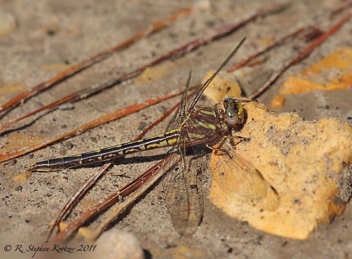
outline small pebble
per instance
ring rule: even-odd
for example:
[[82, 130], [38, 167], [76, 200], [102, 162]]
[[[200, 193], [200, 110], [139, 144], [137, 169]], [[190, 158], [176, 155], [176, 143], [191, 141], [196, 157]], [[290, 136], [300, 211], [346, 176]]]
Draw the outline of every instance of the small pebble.
[[283, 106], [285, 102], [285, 97], [284, 97], [280, 95], [276, 95], [271, 102], [270, 105], [271, 108], [279, 108]]
[[147, 123], [143, 121], [139, 123], [138, 130], [141, 131], [142, 131], [146, 128], [147, 124]]
[[60, 110], [70, 110], [74, 109], [74, 105], [71, 103], [63, 103], [65, 104], [61, 104], [59, 107]]
[[59, 154], [62, 156], [66, 155], [67, 151], [68, 150], [64, 147], [60, 147]]
[[70, 150], [75, 146], [69, 141], [68, 141], [63, 145], [69, 150]]
[[129, 233], [119, 230], [115, 229], [111, 229], [111, 230], [104, 232], [100, 238], [96, 242], [97, 247], [95, 255], [94, 254], [95, 258], [116, 259], [141, 259], [145, 258], [143, 250], [137, 238], [133, 234]]
[[12, 14], [0, 11], [0, 36], [4, 36], [12, 33], [16, 28], [17, 27], [15, 18], [14, 17]]
[[97, 141], [96, 137], [90, 137], [90, 140], [95, 143], [97, 143]]

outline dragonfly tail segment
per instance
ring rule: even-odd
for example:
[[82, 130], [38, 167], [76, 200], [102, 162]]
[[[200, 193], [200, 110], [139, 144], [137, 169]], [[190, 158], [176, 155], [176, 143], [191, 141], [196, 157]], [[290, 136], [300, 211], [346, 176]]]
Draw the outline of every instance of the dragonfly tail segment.
[[84, 153], [77, 155], [58, 158], [43, 161], [35, 163], [28, 168], [28, 171], [36, 171], [45, 172], [58, 170], [95, 163], [103, 161], [107, 161], [133, 153], [140, 152], [147, 150], [164, 147], [172, 146], [176, 144], [178, 140], [179, 134], [179, 129], [178, 129], [153, 137], [126, 143], [119, 145], [113, 146], [91, 152]]

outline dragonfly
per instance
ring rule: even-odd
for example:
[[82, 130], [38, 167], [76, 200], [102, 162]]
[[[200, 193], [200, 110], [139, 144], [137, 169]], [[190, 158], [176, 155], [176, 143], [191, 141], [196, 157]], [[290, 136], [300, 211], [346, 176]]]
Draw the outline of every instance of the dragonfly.
[[206, 144], [210, 147], [222, 140], [226, 136], [230, 134], [231, 130], [243, 124], [244, 120], [244, 110], [241, 102], [236, 99], [226, 98], [223, 103], [223, 110], [217, 105], [215, 107], [197, 107], [196, 104], [205, 90], [217, 75], [235, 54], [246, 39], [244, 38], [230, 54], [213, 75], [193, 94], [193, 98], [187, 99], [187, 90], [190, 82], [191, 72], [187, 82], [186, 89], [181, 100], [180, 106], [167, 128], [165, 133], [152, 137], [113, 146], [85, 153], [75, 155], [41, 161], [33, 164], [27, 169], [30, 171], [37, 171], [41, 172], [52, 171], [81, 166], [113, 160], [120, 157], [124, 157], [129, 154], [160, 148], [177, 146], [183, 161], [185, 156], [185, 148], [191, 146]]
[[[110, 161], [124, 157], [129, 154], [160, 148], [172, 147], [169, 153], [176, 152], [180, 155], [181, 168], [174, 179], [171, 180], [173, 188], [170, 188], [169, 197], [175, 197], [175, 199], [170, 198], [167, 202], [173, 225], [178, 233], [183, 235], [189, 226], [199, 224], [202, 216], [202, 210], [201, 205], [198, 205], [199, 211], [191, 224], [192, 211], [189, 206], [192, 194], [199, 195], [197, 188], [194, 192], [195, 185], [191, 183], [187, 184], [188, 181], [192, 181], [189, 173], [189, 168], [186, 158], [188, 148], [206, 144], [205, 145], [209, 148], [216, 151], [224, 151], [217, 146], [228, 138], [241, 140], [245, 138], [231, 134], [233, 131], [237, 131], [244, 125], [245, 119], [244, 103], [253, 100], [247, 99], [240, 99], [226, 98], [221, 102], [212, 107], [208, 106], [198, 106], [197, 104], [200, 98], [206, 89], [218, 74], [237, 52], [246, 39], [244, 38], [240, 42], [210, 78], [199, 88], [189, 96], [187, 90], [189, 88], [191, 77], [191, 71], [188, 78], [185, 91], [181, 99], [180, 106], [163, 134], [147, 138], [72, 156], [51, 159], [35, 163], [29, 167], [28, 171], [33, 171], [46, 172]], [[229, 166], [238, 167], [250, 176], [258, 173], [254, 167], [245, 164], [240, 165], [242, 159], [234, 153], [228, 158], [234, 162], [229, 162]], [[181, 205], [185, 208], [180, 209]]]

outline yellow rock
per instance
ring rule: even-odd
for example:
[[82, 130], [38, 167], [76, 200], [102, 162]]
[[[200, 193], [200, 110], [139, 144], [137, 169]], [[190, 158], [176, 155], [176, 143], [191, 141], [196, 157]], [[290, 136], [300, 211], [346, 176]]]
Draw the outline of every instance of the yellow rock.
[[27, 87], [26, 84], [22, 83], [14, 82], [9, 84], [1, 86], [0, 87], [0, 95], [9, 94], [7, 93], [17, 92], [22, 90], [26, 88]]
[[276, 95], [273, 99], [270, 104], [270, 107], [275, 108], [279, 108], [283, 106], [285, 102], [285, 97], [284, 97], [281, 95]]
[[[241, 95], [241, 89], [238, 83], [236, 82], [231, 74], [223, 73], [220, 72], [214, 79], [207, 88], [204, 93], [204, 95], [211, 99], [215, 102], [217, 103], [224, 99], [227, 96], [236, 97], [240, 97]], [[202, 83], [204, 84], [214, 73], [216, 71], [209, 71], [204, 78]]]
[[40, 66], [40, 69], [45, 70], [60, 72], [64, 71], [70, 68], [72, 66], [67, 64], [62, 63], [58, 63], [56, 64], [48, 64]]
[[135, 78], [134, 81], [137, 84], [141, 84], [152, 81], [155, 81], [172, 72], [175, 65], [175, 64], [171, 62], [168, 62], [161, 65], [150, 67], [146, 68], [141, 75]]
[[[83, 237], [87, 239], [88, 241], [91, 236], [92, 236], [93, 232], [93, 231], [88, 228], [84, 227], [82, 227], [78, 229], [78, 234]], [[63, 231], [68, 225], [68, 223], [62, 222], [58, 223], [60, 224], [60, 231]], [[53, 223], [50, 223], [50, 225], [53, 225]]]
[[6, 36], [12, 33], [17, 27], [17, 23], [15, 18], [13, 14], [1, 11], [0, 12], [0, 37], [2, 36]]
[[265, 47], [272, 43], [274, 39], [274, 36], [272, 35], [264, 37], [263, 37], [258, 40], [259, 43], [264, 47]]
[[19, 150], [19, 149], [27, 147], [41, 143], [47, 140], [47, 137], [43, 135], [36, 135], [28, 133], [12, 133], [7, 139], [7, 143], [2, 151], [3, 155], [14, 150]]
[[56, 25], [49, 25], [47, 26], [43, 26], [39, 29], [44, 33], [56, 34], [59, 30], [60, 30], [58, 26]]
[[186, 246], [181, 246], [183, 245], [172, 248], [169, 249], [168, 252], [170, 254], [170, 258], [178, 259], [182, 259], [195, 258], [193, 259], [200, 258], [204, 258], [204, 257], [203, 253], [199, 250], [194, 249]]
[[13, 177], [13, 180], [17, 182], [20, 182], [27, 181], [32, 174], [30, 173], [32, 172], [25, 172], [18, 174]]
[[236, 145], [236, 151], [232, 146], [228, 152], [232, 158], [230, 162], [227, 155], [213, 154], [211, 162], [213, 181], [210, 193], [211, 201], [230, 216], [245, 221], [256, 228], [272, 234], [295, 239], [306, 239], [319, 223], [329, 223], [335, 215], [341, 215], [351, 194], [350, 183], [351, 173], [348, 169], [352, 159], [352, 127], [336, 119], [322, 119], [316, 122], [303, 121], [297, 114], [291, 113], [276, 114], [260, 107], [254, 102], [246, 103], [247, 120], [245, 126], [237, 135], [250, 138], [250, 141], [243, 141]]
[[285, 82], [279, 91], [282, 94], [301, 93], [314, 90], [330, 91], [351, 88], [352, 82], [352, 49], [348, 48], [344, 48], [332, 53], [309, 68], [303, 71], [298, 75], [290, 76]]

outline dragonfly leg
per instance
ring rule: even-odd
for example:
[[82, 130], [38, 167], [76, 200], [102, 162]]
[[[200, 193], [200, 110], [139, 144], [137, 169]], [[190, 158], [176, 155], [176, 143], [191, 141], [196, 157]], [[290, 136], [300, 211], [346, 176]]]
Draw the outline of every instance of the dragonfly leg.
[[[243, 137], [239, 136], [224, 136], [224, 138], [228, 138], [228, 139], [232, 140], [231, 143], [232, 146], [236, 146], [238, 144], [243, 141], [248, 142], [250, 141], [250, 138]], [[237, 140], [237, 142], [232, 141], [234, 140]]]
[[227, 150], [211, 146], [207, 144], [206, 145], [207, 147], [212, 150], [216, 152], [213, 153], [216, 155], [218, 155], [218, 152], [220, 152], [224, 153], [229, 156], [230, 159], [231, 157], [228, 152]]
[[[250, 142], [250, 138], [247, 138], [239, 136], [224, 136], [222, 140], [220, 142], [219, 146], [223, 146], [222, 145], [226, 139], [230, 139], [231, 140], [230, 142], [232, 146], [236, 146], [238, 144], [242, 141], [248, 142], [249, 140]], [[213, 150], [215, 150], [214, 154], [217, 154], [218, 151], [220, 151], [228, 155], [228, 156], [231, 160], [231, 157], [228, 151], [224, 149], [219, 148], [210, 146], [207, 143], [206, 145], [207, 147]], [[238, 140], [237, 141], [235, 144], [234, 140]]]
[[252, 102], [253, 101], [257, 102], [259, 101], [255, 99], [243, 98], [237, 98], [234, 100], [238, 101], [247, 103], [245, 102]]

